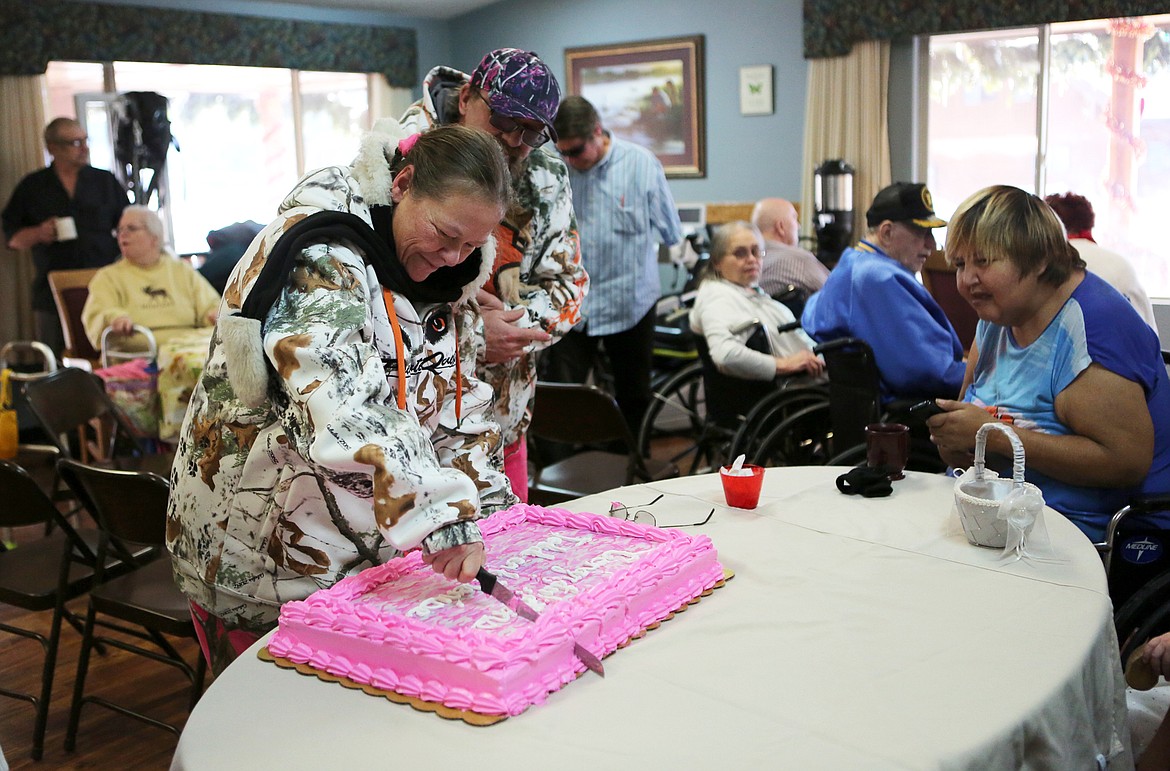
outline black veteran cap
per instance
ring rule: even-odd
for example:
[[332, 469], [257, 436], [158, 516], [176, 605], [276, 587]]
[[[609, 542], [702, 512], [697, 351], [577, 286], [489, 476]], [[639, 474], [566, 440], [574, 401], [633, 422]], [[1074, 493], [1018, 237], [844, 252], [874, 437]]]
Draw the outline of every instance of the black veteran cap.
[[942, 227], [946, 225], [946, 221], [937, 217], [934, 211], [931, 194], [924, 184], [897, 182], [880, 190], [866, 214], [868, 227], [875, 227], [885, 220], [898, 221], [909, 221], [918, 226], [927, 228]]

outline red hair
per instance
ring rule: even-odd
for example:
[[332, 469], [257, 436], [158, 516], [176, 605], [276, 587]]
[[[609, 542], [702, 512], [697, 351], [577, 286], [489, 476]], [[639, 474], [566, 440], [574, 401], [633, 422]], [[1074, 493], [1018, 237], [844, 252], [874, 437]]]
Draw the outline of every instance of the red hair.
[[1095, 213], [1090, 201], [1086, 197], [1070, 192], [1060, 195], [1048, 195], [1044, 200], [1055, 212], [1069, 233], [1081, 233], [1091, 231], [1095, 224]]

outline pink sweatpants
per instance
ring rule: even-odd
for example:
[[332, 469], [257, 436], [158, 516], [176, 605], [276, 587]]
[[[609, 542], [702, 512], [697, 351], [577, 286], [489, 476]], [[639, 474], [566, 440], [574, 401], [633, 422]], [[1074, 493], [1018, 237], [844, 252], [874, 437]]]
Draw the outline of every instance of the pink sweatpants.
[[516, 442], [506, 447], [504, 453], [504, 472], [512, 484], [513, 490], [521, 502], [528, 503], [528, 482], [527, 449], [525, 436], [521, 436]]

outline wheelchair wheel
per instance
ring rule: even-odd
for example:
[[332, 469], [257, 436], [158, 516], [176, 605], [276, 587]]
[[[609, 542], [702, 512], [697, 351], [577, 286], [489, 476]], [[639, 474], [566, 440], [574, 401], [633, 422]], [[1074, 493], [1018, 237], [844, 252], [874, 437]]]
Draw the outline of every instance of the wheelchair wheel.
[[1166, 571], [1154, 578], [1133, 594], [1114, 614], [1114, 619], [1123, 668], [1131, 654], [1148, 640], [1170, 630], [1170, 571]]
[[654, 390], [651, 402], [643, 419], [638, 438], [638, 447], [643, 457], [649, 457], [652, 444], [657, 441], [671, 440], [670, 460], [686, 473], [695, 473], [702, 464], [706, 452], [702, 445], [707, 421], [701, 364], [695, 361], [673, 374]]
[[755, 449], [755, 464], [766, 466], [824, 465], [832, 452], [833, 433], [830, 423], [829, 406], [827, 402], [808, 405], [796, 409], [764, 434]]
[[[750, 462], [768, 465], [760, 454], [761, 446], [778, 427], [783, 426], [785, 431], [795, 430], [794, 422], [785, 423], [804, 410], [812, 410], [810, 414], [819, 415], [827, 414], [828, 397], [824, 387], [820, 385], [793, 385], [780, 390], [762, 400], [747, 416], [734, 435], [727, 455], [733, 458], [740, 454], [745, 454]], [[813, 419], [802, 416], [801, 420], [807, 422]], [[771, 439], [772, 444], [779, 440], [778, 436]]]

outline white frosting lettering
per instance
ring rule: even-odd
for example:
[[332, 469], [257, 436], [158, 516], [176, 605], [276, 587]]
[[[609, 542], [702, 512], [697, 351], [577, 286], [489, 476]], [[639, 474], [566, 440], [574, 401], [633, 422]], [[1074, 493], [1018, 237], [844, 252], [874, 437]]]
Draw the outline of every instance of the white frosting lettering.
[[570, 569], [559, 565], [551, 566], [550, 571], [566, 576], [569, 581], [575, 582], [580, 581], [594, 572], [607, 566], [613, 561], [620, 561], [633, 564], [638, 558], [638, 553], [622, 550], [608, 550], [584, 562], [581, 566], [574, 569]]
[[571, 569], [558, 565], [554, 565], [549, 569], [553, 572], [566, 576], [569, 581], [579, 581], [588, 575], [592, 571], [587, 568], [583, 567], [575, 569]]
[[430, 597], [405, 611], [405, 616], [421, 619], [428, 619], [445, 608], [453, 605], [462, 608], [465, 599], [474, 595], [477, 590], [469, 584], [460, 584], [445, 593]]
[[505, 560], [502, 564], [498, 566], [496, 571], [498, 575], [503, 571], [517, 571], [524, 567], [525, 562], [520, 556], [511, 556]]
[[472, 626], [472, 628], [485, 631], [493, 631], [504, 627], [510, 623], [516, 616], [508, 608], [502, 605], [498, 605], [497, 607], [486, 614], [477, 619]]
[[520, 553], [520, 557], [529, 556], [547, 560], [555, 560], [558, 554], [567, 554], [574, 548], [586, 544], [593, 540], [592, 534], [585, 533], [580, 537], [561, 535], [552, 535], [539, 542], [534, 543]]
[[537, 595], [544, 600], [555, 600], [564, 597], [572, 597], [579, 593], [580, 589], [573, 583], [567, 580], [558, 578], [550, 582], [538, 590]]

